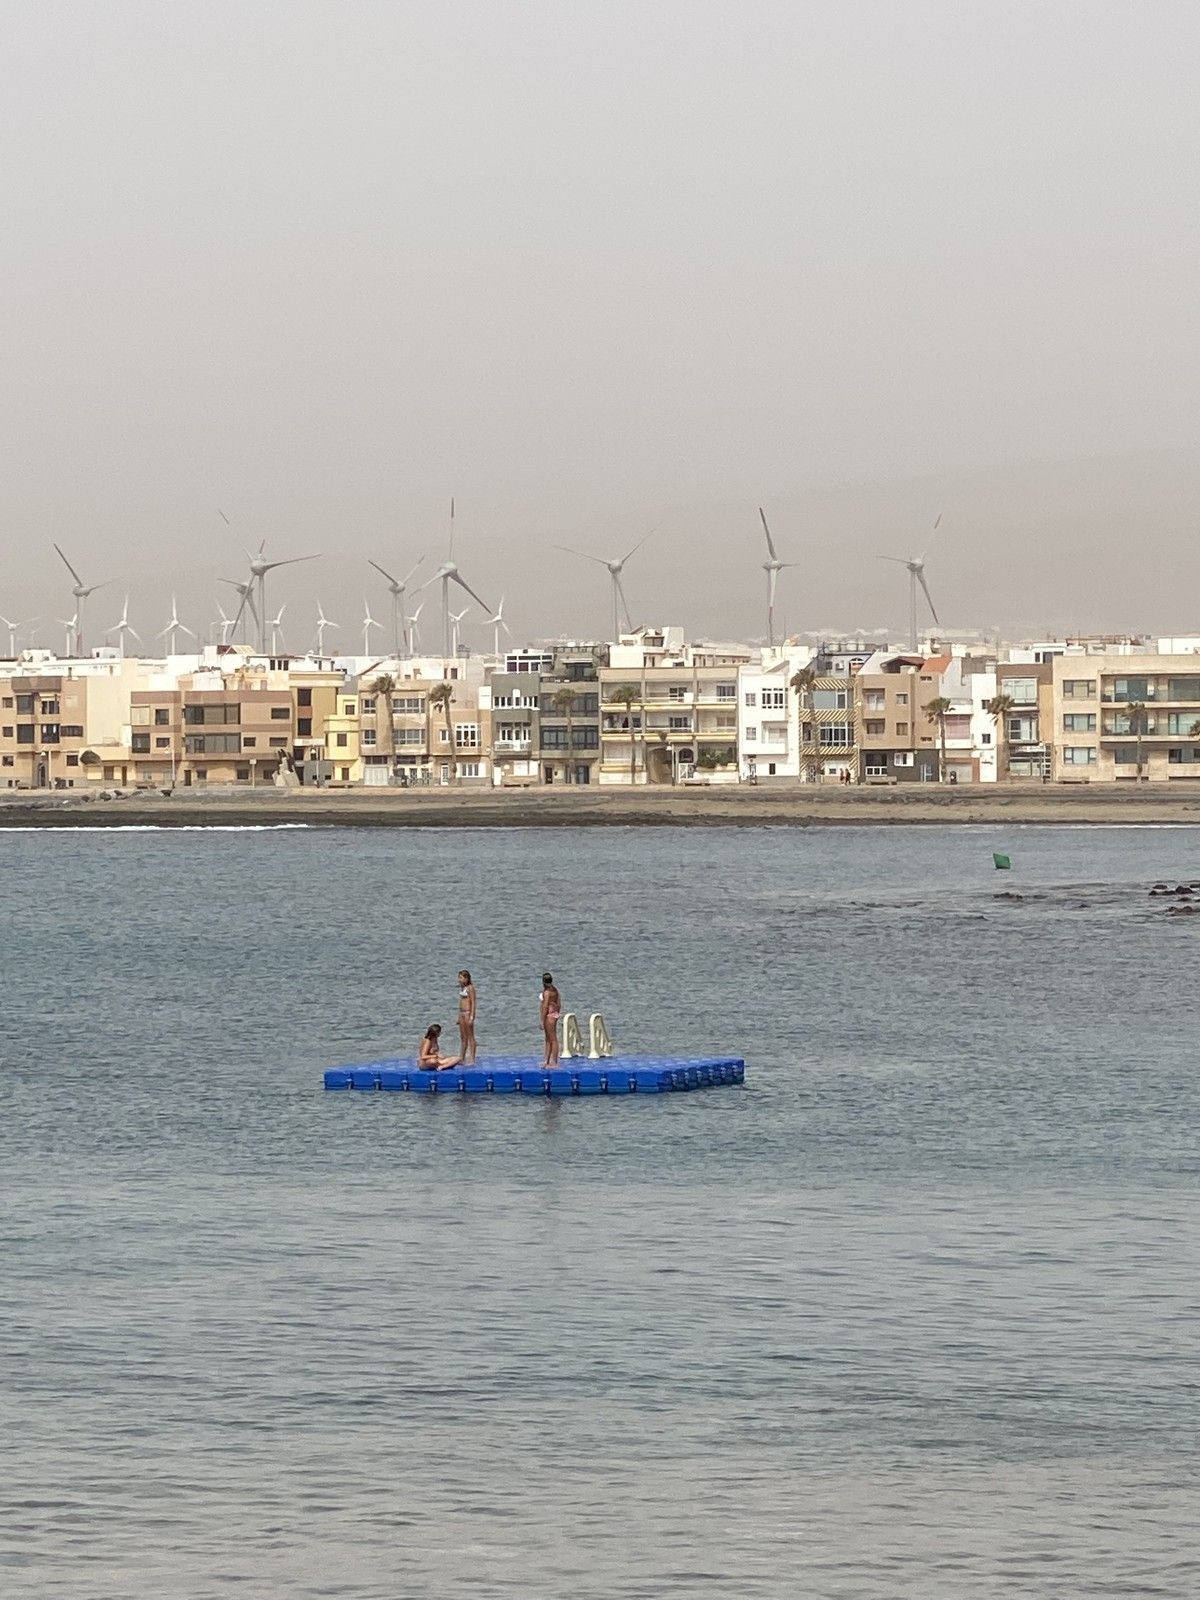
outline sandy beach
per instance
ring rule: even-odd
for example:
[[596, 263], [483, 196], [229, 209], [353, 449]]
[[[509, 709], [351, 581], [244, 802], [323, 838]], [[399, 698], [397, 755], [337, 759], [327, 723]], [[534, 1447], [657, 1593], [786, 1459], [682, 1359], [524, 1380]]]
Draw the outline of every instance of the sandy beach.
[[124, 794], [110, 799], [92, 795], [23, 793], [0, 796], [0, 827], [193, 826], [244, 826], [298, 823], [324, 827], [793, 826], [932, 824], [1127, 824], [1200, 823], [1200, 786], [1058, 786], [1034, 785], [883, 788], [817, 788], [800, 785], [632, 789], [542, 788], [517, 790], [437, 789], [425, 791], [227, 790]]

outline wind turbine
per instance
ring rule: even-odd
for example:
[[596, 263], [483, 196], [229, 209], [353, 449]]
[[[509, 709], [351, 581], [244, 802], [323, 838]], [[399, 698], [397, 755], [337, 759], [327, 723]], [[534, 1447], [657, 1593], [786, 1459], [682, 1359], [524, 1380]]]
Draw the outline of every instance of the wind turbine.
[[910, 650], [914, 655], [918, 652], [920, 644], [918, 622], [919, 607], [918, 600], [918, 586], [925, 595], [934, 623], [941, 626], [925, 577], [925, 561], [943, 517], [939, 514], [933, 525], [928, 543], [924, 552], [919, 556], [901, 557], [881, 556], [877, 558], [906, 566], [910, 581]]
[[459, 630], [459, 625], [469, 610], [469, 605], [457, 613], [451, 613], [452, 633], [452, 654], [456, 659], [459, 654], [460, 637]]
[[496, 612], [489, 620], [494, 627], [494, 655], [498, 657], [500, 652], [499, 647], [499, 640], [500, 630], [502, 627], [511, 639], [512, 633], [504, 619], [503, 615], [504, 597], [502, 596]]
[[317, 650], [318, 656], [324, 656], [324, 633], [327, 628], [337, 629], [340, 625], [324, 616], [322, 605], [318, 601], [317, 612]]
[[403, 637], [404, 631], [403, 603], [408, 583], [425, 558], [423, 554], [415, 562], [403, 579], [396, 579], [374, 560], [369, 560], [369, 565], [382, 575], [387, 581], [392, 604], [393, 646], [396, 657], [400, 656], [402, 646], [405, 642]]
[[121, 617], [113, 626], [112, 631], [116, 631], [118, 638], [118, 645], [120, 656], [124, 659], [126, 635], [130, 635], [141, 644], [141, 638], [128, 622], [128, 611], [129, 597], [126, 593]]
[[767, 576], [767, 599], [768, 647], [774, 646], [774, 607], [778, 575], [780, 571], [799, 565], [799, 563], [780, 561], [770, 532], [764, 510], [760, 506], [759, 511], [770, 558], [762, 564]]
[[[257, 609], [256, 620], [258, 625], [260, 653], [267, 654], [267, 629], [270, 624], [266, 614], [265, 580], [268, 573], [280, 567], [316, 559], [317, 555], [270, 560], [265, 557], [265, 538], [256, 552], [246, 551], [250, 570], [250, 586], [256, 589]], [[218, 508], [221, 516], [228, 526], [232, 526], [226, 514]], [[255, 614], [253, 603], [249, 608]]]
[[364, 596], [363, 641], [363, 656], [371, 656], [370, 641], [370, 628], [377, 628], [382, 626], [370, 613], [368, 600]]
[[269, 625], [271, 632], [271, 655], [278, 655], [283, 644], [282, 625], [282, 618], [286, 608], [286, 602], [273, 619], [269, 620]]
[[417, 607], [414, 613], [405, 619], [410, 653], [416, 656], [418, 648], [418, 620], [424, 605], [423, 600]]
[[[257, 625], [259, 621], [259, 614], [255, 606], [253, 595], [253, 580], [246, 582], [222, 579], [220, 581], [234, 588], [239, 593], [239, 606], [229, 626], [232, 638], [247, 609]], [[229, 621], [221, 611], [223, 623]]]
[[105, 580], [101, 583], [85, 586], [79, 575], [58, 545], [54, 542], [54, 547], [69, 572], [75, 581], [72, 593], [76, 601], [76, 632], [74, 652], [75, 656], [83, 656], [83, 637], [82, 620], [85, 602], [90, 595], [100, 588], [108, 585], [114, 580]]
[[489, 614], [491, 609], [486, 603], [466, 582], [453, 558], [454, 524], [454, 502], [452, 498], [450, 516], [450, 539], [447, 559], [426, 583], [420, 586], [416, 592], [421, 592], [436, 582], [441, 582], [441, 605], [443, 629], [443, 659], [451, 656], [451, 640], [450, 583], [455, 583], [464, 590]]
[[9, 629], [9, 656], [15, 659], [17, 654], [16, 643], [17, 634], [20, 629], [29, 626], [38, 619], [13, 620], [0, 615], [0, 622]]
[[167, 656], [174, 656], [176, 652], [176, 634], [180, 632], [198, 642], [198, 636], [194, 631], [182, 624], [178, 618], [176, 597], [173, 592], [171, 599], [171, 617], [167, 625], [156, 637], [167, 639]]
[[621, 574], [627, 562], [643, 546], [657, 529], [653, 529], [624, 556], [619, 559], [606, 559], [559, 545], [554, 546], [560, 550], [597, 563], [605, 567], [609, 573], [612, 587], [612, 609], [613, 637], [614, 643], [619, 635], [620, 609], [624, 611], [628, 631], [632, 631], [632, 621], [621, 581]]
[[72, 656], [74, 645], [78, 639], [79, 611], [77, 610], [71, 619], [58, 619], [66, 630], [64, 658], [68, 660]]
[[227, 645], [231, 634], [236, 625], [236, 618], [230, 618], [218, 601], [217, 606], [220, 620], [216, 627], [220, 633], [220, 642], [222, 646]]

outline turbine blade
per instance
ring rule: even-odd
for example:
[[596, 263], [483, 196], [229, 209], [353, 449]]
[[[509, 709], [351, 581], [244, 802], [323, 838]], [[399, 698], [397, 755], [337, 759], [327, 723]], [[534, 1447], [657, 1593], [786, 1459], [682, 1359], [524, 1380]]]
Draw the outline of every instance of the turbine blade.
[[777, 552], [772, 539], [764, 510], [760, 507], [759, 512], [763, 527], [770, 556], [772, 560], [778, 560]]
[[929, 605], [934, 622], [940, 626], [940, 622], [927, 584], [925, 578], [923, 570], [919, 570], [916, 575], [917, 579]]
[[622, 567], [633, 555], [637, 553], [653, 535], [662, 524], [657, 524], [630, 550], [628, 554], [621, 559], [621, 563]]
[[296, 558], [288, 558], [280, 560], [267, 564], [263, 570], [270, 571], [285, 565], [296, 564], [314, 559], [320, 559], [319, 553]]
[[877, 554], [875, 558], [903, 565], [908, 567], [908, 558], [902, 558], [885, 555], [879, 555]]
[[368, 564], [387, 579], [389, 583], [395, 584], [399, 582], [378, 563], [369, 559]]
[[919, 559], [923, 562], [928, 552], [932, 547], [935, 541], [935, 537], [942, 521], [942, 515], [940, 512], [933, 526], [927, 546]]
[[607, 567], [608, 563], [602, 558], [597, 557], [586, 552], [582, 552], [570, 548], [555, 544], [552, 547], [565, 553], [569, 553], [585, 559], [588, 559], [601, 565]]
[[455, 572], [452, 576], [453, 580], [461, 586], [486, 611], [490, 612], [490, 608], [482, 599], [466, 582], [459, 573]]
[[57, 543], [54, 543], [54, 547], [58, 554], [77, 584], [82, 585], [82, 580]]
[[402, 587], [406, 586], [424, 560], [426, 559], [425, 554], [421, 554], [418, 558], [402, 581]]

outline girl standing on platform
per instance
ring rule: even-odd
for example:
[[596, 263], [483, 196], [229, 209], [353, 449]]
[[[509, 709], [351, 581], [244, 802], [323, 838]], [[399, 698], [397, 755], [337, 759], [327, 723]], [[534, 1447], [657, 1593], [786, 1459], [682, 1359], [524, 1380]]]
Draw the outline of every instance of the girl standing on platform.
[[550, 973], [545, 971], [542, 976], [543, 987], [540, 998], [540, 1014], [545, 1040], [545, 1059], [544, 1063], [545, 1067], [557, 1066], [559, 1061], [558, 1023], [561, 1015], [561, 997]]
[[461, 969], [458, 974], [459, 992], [459, 1004], [458, 1021], [462, 1052], [462, 1061], [468, 1065], [474, 1065], [476, 1058], [475, 1022], [476, 1016], [477, 996], [470, 972], [466, 969]]

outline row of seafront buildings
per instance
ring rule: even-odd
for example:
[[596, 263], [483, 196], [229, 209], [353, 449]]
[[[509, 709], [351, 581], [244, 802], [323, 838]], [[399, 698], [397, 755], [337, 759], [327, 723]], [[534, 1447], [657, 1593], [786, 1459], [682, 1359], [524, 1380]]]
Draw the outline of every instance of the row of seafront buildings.
[[198, 655], [140, 660], [103, 648], [80, 660], [33, 649], [0, 663], [0, 788], [202, 787], [272, 783], [341, 787], [461, 784], [491, 786], [792, 782], [817, 783], [1200, 780], [1200, 639], [1063, 639], [1006, 648], [929, 644], [919, 652], [880, 648], [857, 641], [763, 647], [686, 640], [680, 628], [648, 626], [608, 644], [546, 644], [486, 657], [363, 659], [263, 655], [243, 646], [210, 646]]

